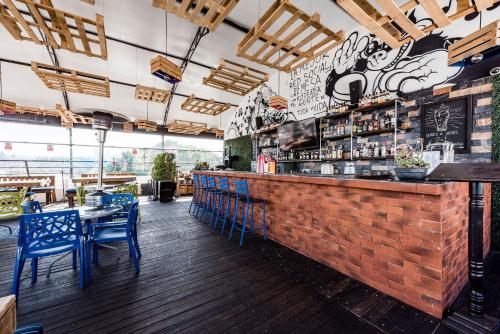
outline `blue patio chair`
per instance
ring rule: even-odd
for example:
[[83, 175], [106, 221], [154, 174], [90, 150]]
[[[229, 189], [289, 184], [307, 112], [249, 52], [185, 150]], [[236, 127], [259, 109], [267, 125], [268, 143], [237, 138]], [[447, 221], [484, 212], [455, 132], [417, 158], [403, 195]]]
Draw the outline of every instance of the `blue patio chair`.
[[23, 214], [42, 213], [43, 211], [39, 201], [24, 201], [21, 205], [23, 209]]
[[[109, 228], [110, 226], [119, 227], [126, 227], [127, 221], [131, 206], [133, 202], [137, 200], [132, 193], [119, 193], [115, 194], [111, 194], [106, 196], [104, 200], [104, 205], [109, 207], [110, 206], [118, 206], [123, 209], [109, 217], [99, 219], [99, 223], [107, 223]], [[93, 263], [98, 266], [99, 260], [99, 246], [96, 242], [93, 246]], [[137, 230], [138, 229], [134, 228], [134, 239], [137, 240]], [[115, 249], [117, 253], [117, 257], [120, 257], [118, 249], [113, 247], [108, 247]], [[140, 214], [139, 206], [138, 209], [138, 218]]]
[[217, 226], [219, 221], [222, 221], [221, 234], [223, 234], [225, 229], [226, 223], [229, 216], [229, 220], [230, 218], [231, 196], [234, 193], [231, 193], [229, 179], [228, 177], [218, 176], [219, 184], [219, 192], [220, 190], [217, 206], [217, 212], [215, 221], [212, 227], [214, 231]]
[[[26, 214], [21, 216], [19, 238], [16, 255], [13, 285], [12, 291], [18, 299], [20, 278], [26, 259], [32, 259], [32, 282], [36, 281], [37, 274], [38, 258], [64, 253], [74, 250], [79, 252], [80, 268], [80, 288], [84, 288], [84, 241], [81, 223], [78, 210], [68, 210], [45, 213]], [[76, 269], [76, 261], [73, 261], [73, 268]]]
[[207, 200], [205, 203], [204, 209], [202, 214], [201, 221], [204, 222], [206, 217], [210, 216], [210, 220], [209, 225], [212, 226], [213, 218], [215, 213], [216, 215], [217, 206], [219, 199], [220, 191], [217, 187], [215, 176], [207, 176], [207, 189], [208, 195]]
[[118, 241], [127, 241], [129, 249], [129, 252], [133, 259], [136, 274], [138, 274], [140, 270], [138, 260], [141, 255], [138, 243], [136, 229], [138, 214], [138, 202], [136, 199], [131, 205], [127, 221], [125, 226], [121, 225], [117, 225], [112, 222], [97, 223], [89, 225], [88, 234], [86, 245], [87, 276], [90, 282], [92, 279], [90, 264], [92, 246], [104, 243], [108, 243]]

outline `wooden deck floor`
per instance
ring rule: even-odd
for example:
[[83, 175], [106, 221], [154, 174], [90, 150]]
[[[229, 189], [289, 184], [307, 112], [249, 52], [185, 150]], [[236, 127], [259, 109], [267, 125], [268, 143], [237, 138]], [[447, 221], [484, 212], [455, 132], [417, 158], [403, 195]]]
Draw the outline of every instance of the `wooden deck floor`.
[[[414, 333], [447, 333], [438, 320], [273, 242], [248, 237], [245, 248], [238, 248], [236, 241], [229, 242], [227, 238], [213, 232], [188, 214], [189, 201], [164, 204], [144, 201], [141, 207], [143, 217], [139, 237], [143, 255], [140, 275], [135, 276], [125, 245], [121, 246], [122, 255], [118, 262], [112, 250], [102, 249], [100, 267], [93, 268], [94, 283], [83, 290], [78, 290], [78, 270], [72, 271], [69, 257], [56, 265], [49, 279], [45, 277], [48, 260], [41, 260], [38, 283], [31, 285], [28, 278], [22, 280], [18, 313], [19, 324], [41, 322], [49, 333], [221, 333]], [[0, 296], [10, 294], [16, 239], [6, 237], [5, 231], [0, 231]]]

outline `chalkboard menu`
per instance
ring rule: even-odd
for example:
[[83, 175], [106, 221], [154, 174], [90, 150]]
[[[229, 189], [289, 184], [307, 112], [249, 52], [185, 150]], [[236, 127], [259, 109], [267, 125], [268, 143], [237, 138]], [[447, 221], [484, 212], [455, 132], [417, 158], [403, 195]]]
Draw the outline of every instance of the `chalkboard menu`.
[[427, 149], [430, 144], [437, 143], [441, 143], [447, 141], [455, 144], [455, 153], [468, 153], [470, 149], [470, 136], [472, 128], [472, 99], [469, 97], [453, 99], [441, 102], [423, 105], [421, 107], [421, 136], [423, 139], [424, 148]]

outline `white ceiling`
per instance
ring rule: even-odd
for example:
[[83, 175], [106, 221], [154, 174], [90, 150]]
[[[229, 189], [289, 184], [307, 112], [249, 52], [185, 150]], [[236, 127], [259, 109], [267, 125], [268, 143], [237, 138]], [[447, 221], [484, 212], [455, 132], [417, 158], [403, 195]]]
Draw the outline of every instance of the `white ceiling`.
[[[165, 50], [177, 56], [184, 57], [197, 31], [197, 26], [172, 14], [168, 14], [168, 41], [166, 45], [165, 11], [152, 7], [152, 0], [96, 0], [95, 7], [78, 0], [53, 0], [55, 7], [93, 20], [96, 13], [104, 15], [106, 35], [111, 37], [140, 45], [155, 50]], [[149, 61], [157, 54], [107, 39], [108, 61], [62, 50], [56, 50], [61, 66], [94, 74], [107, 76], [112, 80], [134, 84], [139, 84], [169, 89], [171, 85], [151, 75]], [[47, 89], [28, 67], [6, 63], [2, 63], [3, 99], [12, 100], [19, 104], [36, 107], [52, 107], [57, 103], [63, 103], [61, 92]], [[274, 70], [248, 61], [235, 55], [236, 46], [245, 34], [230, 26], [222, 23], [215, 32], [209, 34], [203, 38], [192, 59], [209, 66], [216, 66], [222, 57], [274, 74]], [[134, 99], [134, 88], [111, 83], [111, 99], [79, 94], [68, 93], [71, 109], [93, 107], [104, 108], [123, 113], [134, 118], [146, 118], [147, 103]], [[188, 95], [194, 94], [198, 97], [232, 103], [238, 106], [243, 97], [202, 85], [202, 78], [209, 73], [209, 69], [190, 63], [176, 92]], [[16, 41], [0, 24], [0, 58], [25, 62], [35, 61], [51, 63], [45, 47], [29, 42]], [[341, 29], [348, 30], [357, 24], [331, 0], [292, 0], [291, 2], [308, 13], [320, 12], [321, 21], [334, 31]], [[241, 0], [229, 15], [230, 19], [250, 28], [275, 0]], [[235, 108], [231, 109], [220, 116], [212, 117], [183, 111], [179, 108], [185, 97], [175, 96], [170, 110], [168, 122], [176, 119], [205, 122], [211, 127], [225, 128], [225, 123], [229, 121]], [[162, 124], [165, 104], [149, 103], [149, 118]], [[180, 61], [168, 58], [179, 65]]]

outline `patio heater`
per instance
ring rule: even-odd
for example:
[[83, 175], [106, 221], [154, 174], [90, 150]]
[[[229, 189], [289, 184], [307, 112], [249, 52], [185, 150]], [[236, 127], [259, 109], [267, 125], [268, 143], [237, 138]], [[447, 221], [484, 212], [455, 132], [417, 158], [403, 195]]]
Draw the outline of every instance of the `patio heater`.
[[107, 132], [112, 129], [113, 123], [124, 123], [129, 121], [128, 117], [118, 113], [100, 109], [80, 109], [75, 111], [75, 113], [83, 116], [92, 117], [92, 128], [96, 130], [96, 137], [99, 144], [99, 155], [98, 166], [97, 185], [97, 189], [85, 196], [86, 206], [101, 207], [104, 203], [104, 197], [110, 194], [105, 192], [103, 188], [104, 156], [104, 144], [106, 140]]

